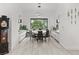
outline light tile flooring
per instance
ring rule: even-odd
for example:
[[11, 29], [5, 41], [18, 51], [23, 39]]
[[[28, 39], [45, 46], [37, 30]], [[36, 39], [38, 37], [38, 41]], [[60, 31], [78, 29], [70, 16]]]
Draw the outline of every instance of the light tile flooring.
[[[71, 55], [71, 54], [79, 54], [79, 53], [78, 53], [79, 51], [77, 51], [76, 52], [75, 51], [73, 52], [73, 51], [69, 51], [65, 49], [52, 38], [51, 39], [47, 39], [47, 42], [44, 41], [44, 42], [39, 41], [38, 43], [36, 40], [33, 39], [31, 41], [30, 38], [27, 38], [23, 40], [23, 42], [21, 42], [16, 49], [14, 49], [15, 50], [9, 53], [8, 55]], [[76, 53], [77, 52], [77, 53]]]

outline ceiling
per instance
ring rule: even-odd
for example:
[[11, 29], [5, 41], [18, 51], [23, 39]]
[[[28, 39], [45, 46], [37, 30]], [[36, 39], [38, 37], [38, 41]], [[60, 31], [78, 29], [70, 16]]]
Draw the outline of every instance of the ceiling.
[[[49, 16], [54, 15], [59, 5], [60, 4], [52, 3], [40, 3], [42, 4], [34, 3], [22, 3], [17, 5], [19, 5], [19, 8], [21, 8], [23, 13], [23, 14], [31, 16], [32, 15], [39, 15], [40, 14], [42, 16]], [[42, 7], [38, 8], [38, 6], [39, 5]]]

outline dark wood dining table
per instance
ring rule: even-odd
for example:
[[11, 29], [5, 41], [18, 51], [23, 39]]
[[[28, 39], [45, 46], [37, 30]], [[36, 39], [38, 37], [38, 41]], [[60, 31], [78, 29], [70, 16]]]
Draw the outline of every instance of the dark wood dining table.
[[[33, 30], [31, 31], [30, 40], [32, 36], [33, 36], [37, 37], [38, 33], [39, 30]], [[45, 37], [46, 31], [47, 30], [41, 30], [43, 33], [43, 37]]]

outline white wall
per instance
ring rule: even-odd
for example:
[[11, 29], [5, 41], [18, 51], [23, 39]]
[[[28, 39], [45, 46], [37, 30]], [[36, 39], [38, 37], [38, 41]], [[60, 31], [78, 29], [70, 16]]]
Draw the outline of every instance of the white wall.
[[[71, 24], [71, 23], [70, 19], [71, 21], [70, 17], [67, 17], [67, 12], [71, 10], [72, 9], [73, 9], [77, 8], [77, 11], [79, 11], [79, 6], [78, 8], [79, 5], [79, 4], [60, 4], [59, 9], [58, 7], [58, 11], [59, 12], [55, 13], [60, 15], [60, 36], [59, 34], [60, 39], [57, 40], [67, 49], [72, 50], [79, 50], [79, 16], [77, 16], [76, 21], [77, 19], [77, 23], [75, 24]], [[72, 19], [75, 20], [75, 18]]]

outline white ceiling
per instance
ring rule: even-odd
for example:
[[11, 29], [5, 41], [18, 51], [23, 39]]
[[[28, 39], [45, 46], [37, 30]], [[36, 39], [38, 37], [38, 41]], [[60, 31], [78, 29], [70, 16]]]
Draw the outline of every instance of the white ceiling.
[[52, 3], [41, 3], [40, 6], [41, 4], [41, 8], [36, 7], [40, 4], [36, 3], [22, 3], [17, 5], [19, 5], [20, 6], [18, 7], [22, 9], [23, 14], [27, 15], [31, 15], [29, 16], [34, 15], [40, 14], [41, 16], [45, 16], [46, 14], [46, 16], [50, 15], [48, 16], [54, 15], [59, 5], [60, 4]]

